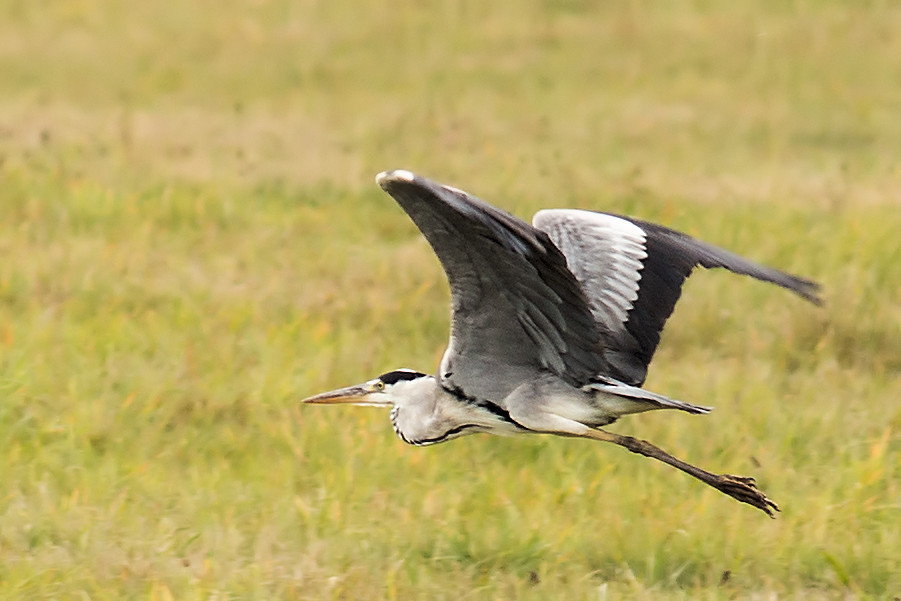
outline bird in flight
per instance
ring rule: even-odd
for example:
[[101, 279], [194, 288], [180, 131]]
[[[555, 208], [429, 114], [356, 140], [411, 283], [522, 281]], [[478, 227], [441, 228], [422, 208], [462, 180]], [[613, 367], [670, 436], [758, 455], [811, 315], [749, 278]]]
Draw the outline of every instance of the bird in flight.
[[779, 507], [757, 488], [753, 478], [711, 473], [676, 458], [649, 442], [601, 429], [625, 415], [660, 409], [674, 409], [693, 414], [706, 414], [710, 408], [675, 400], [641, 388], [664, 326], [681, 294], [681, 286], [695, 267], [720, 268], [781, 286], [818, 305], [817, 283], [751, 261], [668, 228], [629, 217], [583, 210], [557, 209], [538, 211], [531, 225], [463, 191], [402, 170], [379, 173], [375, 181], [400, 204], [433, 248], [449, 280], [452, 303], [450, 341], [434, 376], [408, 369], [393, 370], [366, 382], [305, 398], [305, 404], [350, 404], [391, 407], [390, 416], [395, 432], [405, 443], [428, 446], [473, 433], [515, 434], [542, 433], [610, 442], [634, 452], [666, 463], [773, 517]]

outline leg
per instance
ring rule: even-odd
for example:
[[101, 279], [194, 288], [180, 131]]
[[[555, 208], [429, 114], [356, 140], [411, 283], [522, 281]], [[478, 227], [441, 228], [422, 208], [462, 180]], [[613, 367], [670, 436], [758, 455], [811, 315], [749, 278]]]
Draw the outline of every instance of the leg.
[[584, 437], [616, 444], [625, 448], [632, 452], [656, 459], [668, 464], [694, 477], [739, 501], [749, 504], [767, 513], [771, 518], [775, 518], [774, 511], [779, 511], [778, 506], [756, 487], [754, 479], [729, 475], [715, 475], [678, 459], [646, 441], [597, 429], [590, 429], [577, 435]]
[[[588, 438], [616, 444], [636, 453], [662, 461], [690, 475], [740, 501], [751, 505], [774, 517], [774, 511], [779, 511], [778, 506], [757, 489], [753, 479], [728, 475], [715, 475], [678, 459], [646, 441], [605, 431], [598, 428], [591, 428], [581, 421], [586, 416], [579, 414], [587, 404], [585, 397], [573, 396], [572, 389], [563, 384], [557, 388], [548, 387], [544, 389], [534, 384], [528, 384], [516, 389], [505, 401], [510, 417], [524, 428], [537, 432], [568, 436]], [[543, 398], [548, 400], [538, 406], [532, 401], [537, 398]]]

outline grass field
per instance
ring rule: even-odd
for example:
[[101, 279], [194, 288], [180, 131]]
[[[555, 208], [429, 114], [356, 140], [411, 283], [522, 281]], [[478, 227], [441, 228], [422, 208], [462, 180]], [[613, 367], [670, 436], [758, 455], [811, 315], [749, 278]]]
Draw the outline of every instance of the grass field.
[[[901, 10], [892, 2], [525, 2], [369, 3], [272, 0], [178, 3], [1, 0], [0, 5], [0, 532], [0, 599], [57, 599], [897, 599], [901, 592]], [[822, 281], [827, 304], [819, 310], [776, 288], [722, 273], [699, 273], [690, 280], [649, 375], [650, 389], [718, 409], [707, 417], [650, 413], [616, 425], [708, 469], [754, 476], [784, 512], [774, 521], [662, 465], [607, 445], [569, 439], [472, 437], [425, 450], [396, 440], [384, 411], [298, 406], [299, 398], [403, 366], [432, 371], [446, 344], [448, 293], [441, 269], [414, 227], [372, 180], [375, 172], [402, 167], [462, 187], [525, 218], [541, 207], [568, 206], [622, 212], [661, 222], [759, 260]]]

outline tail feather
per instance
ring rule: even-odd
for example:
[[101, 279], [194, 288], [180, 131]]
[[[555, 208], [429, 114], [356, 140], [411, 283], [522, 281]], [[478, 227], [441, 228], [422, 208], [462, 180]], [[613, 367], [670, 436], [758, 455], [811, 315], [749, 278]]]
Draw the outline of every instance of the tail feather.
[[676, 409], [693, 414], [708, 414], [713, 408], [688, 403], [663, 396], [644, 389], [629, 385], [607, 377], [603, 381], [595, 382], [584, 387], [584, 389], [598, 391], [631, 400], [639, 401], [640, 405], [648, 404], [648, 407], [629, 412], [638, 412], [656, 409]]

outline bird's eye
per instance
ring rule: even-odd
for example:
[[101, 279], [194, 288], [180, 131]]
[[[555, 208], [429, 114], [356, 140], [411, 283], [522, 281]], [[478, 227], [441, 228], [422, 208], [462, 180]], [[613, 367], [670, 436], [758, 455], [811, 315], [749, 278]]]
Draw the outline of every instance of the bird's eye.
[[381, 391], [385, 388], [385, 384], [382, 380], [377, 380], [374, 385], [374, 390], [377, 391]]

